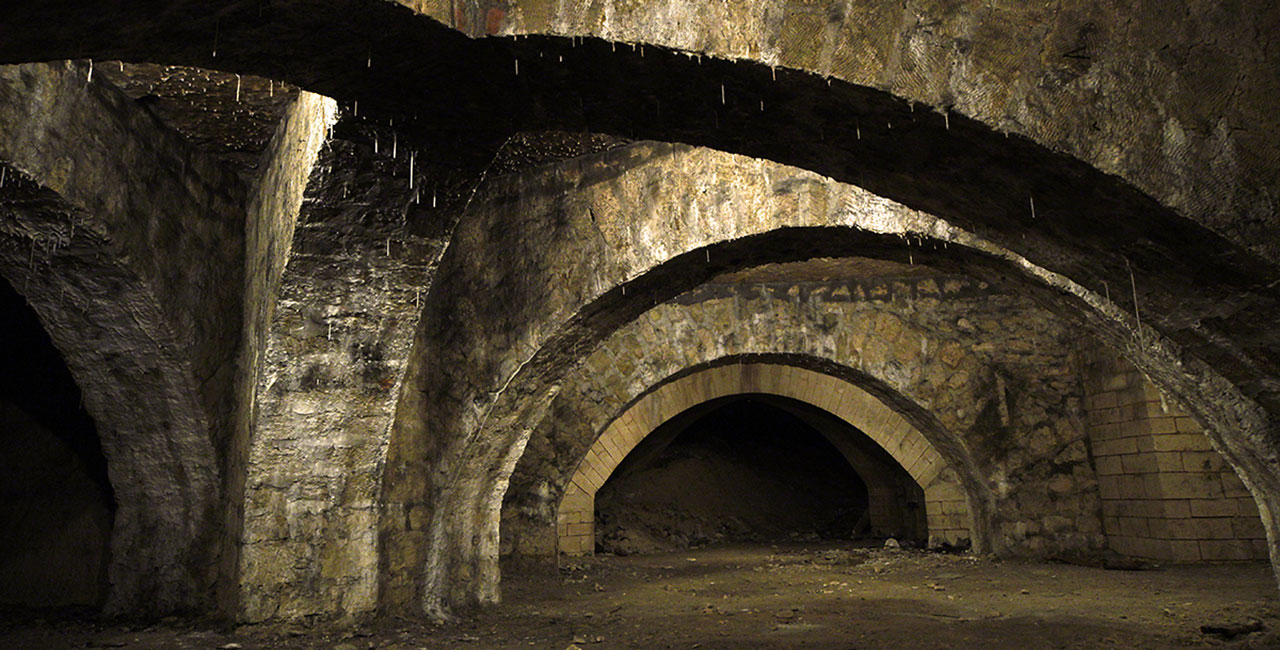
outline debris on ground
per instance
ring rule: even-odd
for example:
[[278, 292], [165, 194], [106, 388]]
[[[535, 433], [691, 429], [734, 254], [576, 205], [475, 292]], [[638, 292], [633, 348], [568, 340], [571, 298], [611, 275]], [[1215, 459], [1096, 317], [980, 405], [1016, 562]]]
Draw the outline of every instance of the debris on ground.
[[1253, 619], [1245, 622], [1217, 623], [1202, 625], [1200, 629], [1201, 634], [1215, 636], [1224, 640], [1231, 640], [1237, 637], [1262, 631], [1264, 628], [1263, 623], [1259, 620]]
[[882, 539], [857, 542], [747, 544], [626, 557], [598, 556], [563, 562], [564, 574], [549, 565], [503, 573], [503, 603], [471, 612], [461, 623], [435, 624], [409, 616], [361, 620], [355, 625], [308, 620], [227, 627], [215, 622], [181, 619], [153, 625], [105, 625], [96, 619], [58, 617], [51, 613], [0, 609], [0, 649], [114, 647], [129, 650], [228, 650], [264, 648], [275, 650], [421, 650], [425, 648], [541, 648], [579, 650], [619, 647], [646, 650], [669, 648], [776, 648], [823, 647], [861, 650], [1014, 647], [1024, 650], [1155, 650], [1217, 646], [1230, 650], [1280, 650], [1280, 604], [1268, 563], [1165, 567], [1159, 571], [1120, 574], [1091, 567], [940, 553], [916, 548], [884, 549]]

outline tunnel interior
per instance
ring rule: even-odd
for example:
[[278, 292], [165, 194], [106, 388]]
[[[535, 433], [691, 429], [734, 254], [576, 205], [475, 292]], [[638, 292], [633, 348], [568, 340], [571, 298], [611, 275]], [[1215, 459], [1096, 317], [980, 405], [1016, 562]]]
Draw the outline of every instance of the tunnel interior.
[[[1066, 648], [1087, 633], [1106, 646], [1168, 648], [1168, 636], [1222, 622], [1225, 600], [1254, 599], [1238, 616], [1278, 618], [1272, 570], [1280, 576], [1280, 308], [1275, 90], [1263, 64], [1280, 11], [1259, 1], [1180, 11], [1149, 0], [1130, 6], [948, 3], [582, 3], [331, 0], [118, 6], [56, 0], [0, 8], [1, 61], [0, 82], [0, 187], [15, 177], [39, 201], [0, 201], [0, 267], [14, 282], [0, 290], [0, 604], [93, 604], [130, 617], [213, 611], [233, 624], [358, 623], [380, 615], [445, 622], [506, 602], [498, 558], [507, 548], [559, 571], [533, 613], [554, 642], [670, 646], [781, 647], [760, 634], [825, 631], [831, 647], [903, 647], [899, 639], [862, 637], [870, 623], [945, 647], [1004, 645], [1006, 639]], [[845, 562], [807, 584], [786, 572], [762, 596], [673, 575], [668, 561], [617, 556], [737, 541], [856, 547], [866, 566]], [[709, 401], [657, 426], [704, 395], [632, 411], [655, 381], [754, 354], [862, 388], [868, 400], [837, 401], [828, 383], [740, 381], [724, 391], [783, 390], [831, 412], [754, 394]], [[858, 255], [935, 272], [766, 277], [722, 281], [754, 267]], [[1273, 563], [1208, 574], [1176, 566], [1178, 581], [1116, 580], [1128, 600], [1099, 598], [1099, 577], [1075, 569], [1258, 561]], [[613, 582], [630, 560], [652, 560], [657, 621], [691, 611], [689, 642], [617, 603], [640, 583]], [[853, 539], [935, 540], [954, 531], [973, 539], [970, 557], [866, 547]], [[531, 639], [514, 616], [484, 635]], [[1007, 557], [1082, 566], [1011, 568]], [[1129, 642], [1133, 625], [1155, 629], [1147, 644]], [[899, 425], [858, 417], [870, 403]], [[80, 638], [65, 646], [116, 647], [117, 641]], [[723, 614], [749, 639], [725, 640]], [[1001, 643], [938, 638], [982, 632]], [[29, 291], [22, 273], [55, 281]], [[914, 619], [880, 617], [865, 601]], [[876, 590], [886, 567], [902, 581]]]
[[922, 495], [903, 493], [899, 473], [904, 473], [887, 454], [873, 455], [864, 444], [851, 447], [851, 441], [868, 438], [854, 427], [814, 407], [788, 398], [756, 394], [718, 398], [687, 410], [658, 427], [628, 455], [595, 496], [597, 549], [624, 556], [720, 543], [872, 539], [895, 535], [922, 539]]
[[0, 278], [0, 605], [49, 607], [62, 606], [98, 607], [105, 597], [114, 502], [106, 461], [94, 423], [83, 406], [81, 394], [70, 372], [35, 313], [12, 285]]

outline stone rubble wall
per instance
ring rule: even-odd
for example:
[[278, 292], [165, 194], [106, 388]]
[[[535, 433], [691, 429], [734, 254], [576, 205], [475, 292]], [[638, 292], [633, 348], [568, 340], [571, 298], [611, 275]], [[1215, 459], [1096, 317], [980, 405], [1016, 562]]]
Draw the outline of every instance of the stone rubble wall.
[[[708, 285], [649, 311], [595, 349], [564, 383], [545, 420], [539, 424], [513, 474], [504, 505], [504, 545], [545, 554], [547, 525], [553, 525], [558, 502], [573, 490], [570, 477], [597, 440], [636, 399], [681, 372], [732, 355], [795, 354], [815, 361], [842, 365], [879, 380], [959, 437], [986, 473], [979, 479], [997, 496], [990, 546], [1005, 553], [1044, 556], [1060, 552], [1097, 550], [1104, 547], [1095, 475], [1088, 464], [1080, 379], [1074, 367], [1076, 331], [1024, 298], [999, 292], [978, 281], [957, 277], [915, 279], [903, 277], [820, 284]], [[936, 515], [957, 516], [958, 512], [931, 512], [930, 532], [953, 527]]]

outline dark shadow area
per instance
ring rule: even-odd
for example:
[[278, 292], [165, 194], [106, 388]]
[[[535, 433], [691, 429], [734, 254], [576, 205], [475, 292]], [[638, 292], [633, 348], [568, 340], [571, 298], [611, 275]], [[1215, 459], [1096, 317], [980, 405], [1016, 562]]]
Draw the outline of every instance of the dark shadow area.
[[105, 459], [93, 421], [83, 407], [80, 391], [34, 311], [8, 282], [0, 278], [0, 605], [38, 606], [99, 606], [106, 594], [109, 547], [114, 501]]
[[623, 555], [698, 546], [714, 542], [843, 539], [868, 532], [868, 486], [832, 442], [799, 417], [757, 396], [734, 396], [695, 407], [665, 423], [631, 452], [596, 495], [597, 537], [601, 550]]

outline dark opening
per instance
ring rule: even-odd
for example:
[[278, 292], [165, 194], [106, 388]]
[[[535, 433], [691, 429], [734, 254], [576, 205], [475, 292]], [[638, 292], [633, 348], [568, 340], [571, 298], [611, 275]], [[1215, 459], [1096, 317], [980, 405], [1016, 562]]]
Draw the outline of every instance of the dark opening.
[[107, 586], [106, 574], [114, 501], [105, 459], [93, 421], [82, 406], [81, 393], [62, 358], [30, 306], [8, 282], [0, 278], [0, 600], [1, 604], [35, 606], [100, 605]]
[[760, 396], [737, 396], [712, 401], [684, 412], [658, 428], [629, 454], [596, 495], [596, 528], [599, 550], [622, 554], [650, 552], [695, 546], [714, 542], [837, 539], [850, 539], [865, 521], [868, 508], [868, 486], [836, 447], [804, 419]]

